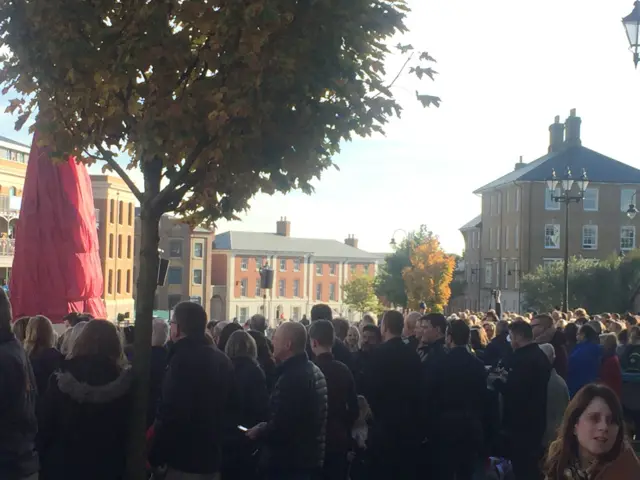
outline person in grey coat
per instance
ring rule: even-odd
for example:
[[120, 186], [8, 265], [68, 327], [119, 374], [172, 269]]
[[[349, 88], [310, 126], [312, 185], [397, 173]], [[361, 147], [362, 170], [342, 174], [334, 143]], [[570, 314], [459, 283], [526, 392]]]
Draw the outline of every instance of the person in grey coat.
[[[547, 448], [550, 443], [556, 438], [557, 430], [560, 426], [562, 422], [564, 414], [570, 400], [569, 392], [566, 382], [557, 372], [554, 367], [552, 368], [549, 379], [547, 391], [547, 414], [546, 429], [543, 438], [543, 447]], [[555, 348], [550, 343], [540, 344], [540, 349], [544, 352], [552, 365], [555, 363]]]

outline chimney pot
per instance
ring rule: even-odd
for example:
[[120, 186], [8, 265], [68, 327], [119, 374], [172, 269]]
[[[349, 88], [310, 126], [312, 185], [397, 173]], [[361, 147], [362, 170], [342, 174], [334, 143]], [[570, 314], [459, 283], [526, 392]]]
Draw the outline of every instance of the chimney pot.
[[566, 133], [566, 138], [565, 142], [567, 146], [578, 146], [582, 145], [581, 138], [581, 118], [577, 116], [576, 109], [574, 108], [570, 110], [570, 114], [565, 123]]
[[291, 225], [290, 221], [287, 220], [286, 217], [280, 217], [280, 219], [277, 223], [276, 227], [276, 231], [277, 235], [288, 237], [290, 237], [291, 229]]
[[354, 234], [348, 234], [347, 238], [344, 241], [345, 244], [351, 246], [355, 248], [358, 248], [358, 240], [355, 236]]
[[549, 153], [556, 152], [560, 151], [563, 147], [564, 143], [565, 125], [560, 122], [560, 117], [556, 116], [553, 124], [549, 127], [550, 137], [550, 143], [548, 151]]

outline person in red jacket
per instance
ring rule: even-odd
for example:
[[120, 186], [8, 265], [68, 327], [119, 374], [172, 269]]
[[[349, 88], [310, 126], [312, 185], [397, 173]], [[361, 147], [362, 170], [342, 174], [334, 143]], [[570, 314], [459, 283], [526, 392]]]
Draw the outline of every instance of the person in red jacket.
[[618, 398], [621, 398], [622, 392], [622, 374], [620, 362], [616, 353], [617, 345], [617, 339], [615, 334], [609, 333], [601, 336], [601, 343], [603, 346], [603, 354], [599, 377], [601, 382], [609, 387], [617, 394]]

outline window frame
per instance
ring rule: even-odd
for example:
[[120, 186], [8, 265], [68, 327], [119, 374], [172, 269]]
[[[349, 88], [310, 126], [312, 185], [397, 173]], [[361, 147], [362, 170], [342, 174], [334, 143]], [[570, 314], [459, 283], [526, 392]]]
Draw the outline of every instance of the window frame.
[[279, 279], [278, 282], [278, 296], [281, 297], [286, 297], [286, 279]]
[[[632, 202], [633, 196], [635, 193], [636, 197], [636, 204], [637, 202], [637, 189], [629, 188], [623, 188], [620, 192], [620, 206], [621, 212], [627, 213], [629, 207]], [[631, 193], [630, 194], [626, 203], [627, 204], [623, 204], [623, 200], [625, 192]]]
[[[182, 238], [170, 238], [169, 241], [169, 258], [183, 258], [184, 246], [184, 242]], [[174, 255], [172, 249], [172, 245], [175, 243], [179, 243], [180, 246], [179, 251], [179, 255]]]
[[300, 272], [301, 260], [299, 257], [297, 257], [293, 259], [293, 271], [296, 272]]
[[300, 298], [300, 280], [298, 279], [294, 279], [293, 282], [293, 297], [296, 298]]
[[[202, 285], [203, 283], [203, 270], [200, 268], [196, 268], [192, 269], [192, 284], [195, 285]], [[196, 280], [196, 272], [200, 272], [200, 280], [198, 283]]]
[[485, 263], [484, 280], [484, 284], [487, 286], [492, 285], [493, 281], [493, 262], [488, 261]]
[[244, 278], [240, 280], [240, 289], [239, 296], [242, 297], [246, 298], [248, 295], [248, 278]]
[[318, 276], [323, 276], [323, 263], [315, 263], [315, 275]]
[[332, 283], [329, 284], [329, 301], [337, 301], [337, 291], [336, 284], [332, 282]]
[[[595, 187], [588, 187], [585, 192], [584, 195], [583, 200], [582, 198], [583, 211], [588, 212], [598, 212], [599, 210], [599, 188]], [[595, 208], [586, 208], [587, 205], [585, 201], [586, 199], [587, 192], [595, 192]]]
[[248, 266], [249, 262], [248, 261], [248, 257], [240, 257], [240, 270], [243, 271], [243, 272], [248, 270]]
[[[599, 234], [598, 229], [598, 225], [587, 224], [589, 225], [583, 225], [582, 229], [581, 242], [581, 248], [584, 250], [588, 250], [592, 251], [598, 249]], [[585, 237], [586, 239], [585, 233], [587, 229], [594, 229], [595, 233], [594, 237], [595, 241], [593, 245], [589, 245], [585, 244]]]
[[[561, 241], [561, 228], [560, 224], [544, 224], [544, 249], [547, 250], [552, 249], [550, 250], [560, 249]], [[554, 236], [557, 228], [557, 244], [553, 245], [547, 245], [547, 239], [552, 237], [547, 234], [548, 227], [554, 227]]]
[[315, 300], [318, 301], [322, 301], [322, 294], [323, 292], [322, 283], [316, 283], [315, 293]]
[[278, 264], [279, 262], [279, 271], [281, 272], [285, 272], [287, 271], [286, 258], [280, 258]]
[[[199, 241], [195, 242], [194, 241], [193, 258], [203, 258], [204, 254], [204, 243]], [[200, 255], [197, 255], [197, 247], [200, 246]]]
[[[552, 199], [551, 192], [547, 186], [545, 186], [544, 191], [545, 198], [544, 199], [544, 206], [546, 211], [559, 211], [561, 207], [560, 202], [556, 202]], [[555, 192], [554, 190], [553, 196], [558, 197], [561, 195], [561, 191], [560, 187], [556, 187]]]
[[[183, 281], [183, 267], [181, 266], [172, 266], [170, 265], [167, 270], [167, 285], [182, 285]], [[177, 283], [171, 281], [171, 272], [179, 272], [180, 277], [180, 281]]]
[[[636, 227], [632, 225], [623, 225], [620, 229], [620, 250], [624, 252], [634, 250], [636, 247]], [[630, 247], [623, 247], [623, 231], [625, 230], [629, 230], [633, 232], [632, 242], [632, 246]]]

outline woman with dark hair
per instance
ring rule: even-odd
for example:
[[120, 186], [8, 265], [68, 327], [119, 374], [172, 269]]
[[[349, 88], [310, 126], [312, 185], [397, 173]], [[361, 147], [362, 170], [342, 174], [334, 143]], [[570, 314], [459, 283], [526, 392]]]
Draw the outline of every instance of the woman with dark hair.
[[224, 327], [220, 333], [217, 346], [223, 352], [225, 352], [226, 346], [229, 339], [234, 332], [244, 329], [237, 323], [230, 323]]
[[605, 385], [589, 384], [581, 389], [567, 407], [557, 438], [550, 446], [544, 468], [546, 480], [611, 480], [636, 479], [640, 478], [640, 463], [625, 439], [622, 407], [615, 393]]
[[266, 337], [259, 332], [251, 330], [247, 332], [255, 341], [257, 349], [257, 360], [264, 373], [265, 373], [267, 386], [268, 391], [271, 392], [272, 388], [275, 383], [276, 377], [276, 364], [268, 345]]
[[567, 355], [571, 354], [577, 343], [577, 336], [579, 327], [576, 323], [572, 322], [567, 324], [564, 329], [563, 332], [566, 342]]
[[572, 398], [583, 386], [596, 381], [599, 377], [602, 354], [602, 349], [599, 343], [599, 335], [592, 326], [585, 324], [580, 329], [578, 335], [578, 343], [573, 350], [568, 360], [567, 375], [567, 385]]

